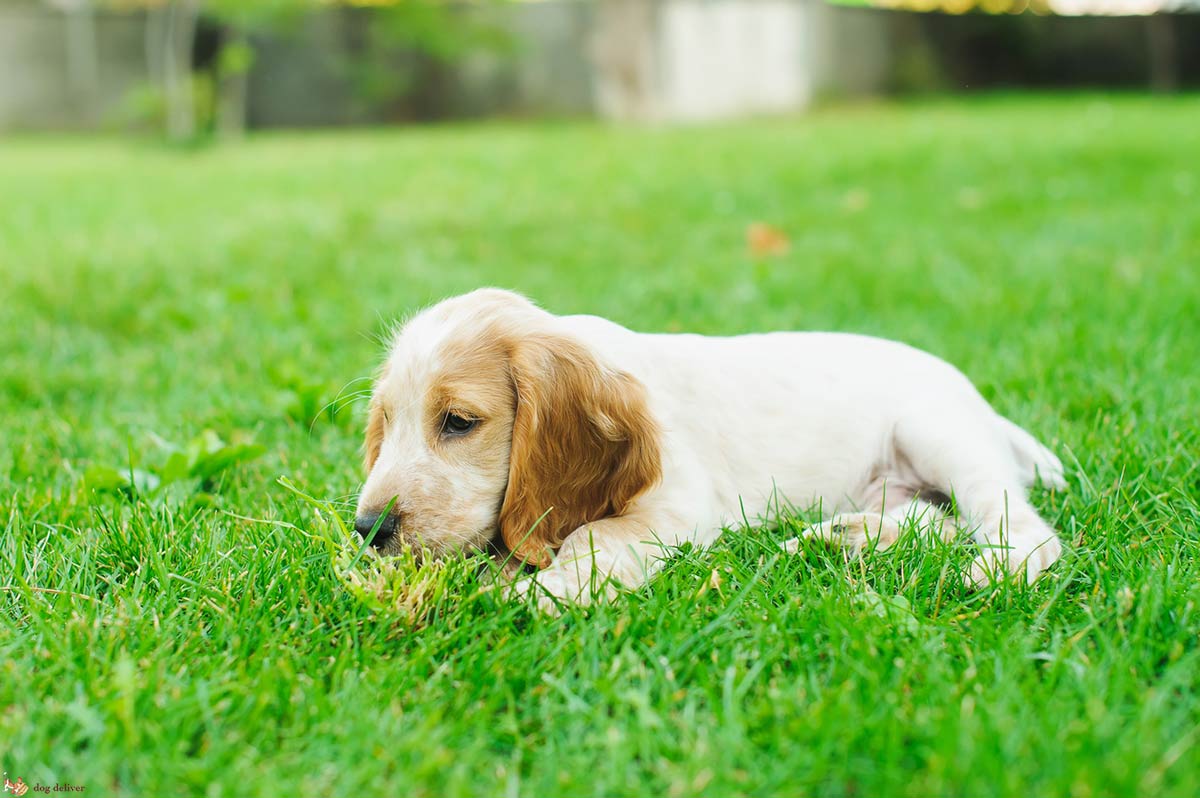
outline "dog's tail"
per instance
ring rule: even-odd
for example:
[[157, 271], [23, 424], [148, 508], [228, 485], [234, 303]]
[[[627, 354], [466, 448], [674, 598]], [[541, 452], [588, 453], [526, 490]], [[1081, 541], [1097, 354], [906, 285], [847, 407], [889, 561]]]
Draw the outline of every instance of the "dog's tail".
[[1063, 465], [1058, 457], [1029, 433], [1016, 424], [1002, 416], [997, 415], [1004, 437], [1008, 440], [1020, 468], [1022, 480], [1028, 487], [1039, 481], [1045, 488], [1059, 489], [1066, 487]]

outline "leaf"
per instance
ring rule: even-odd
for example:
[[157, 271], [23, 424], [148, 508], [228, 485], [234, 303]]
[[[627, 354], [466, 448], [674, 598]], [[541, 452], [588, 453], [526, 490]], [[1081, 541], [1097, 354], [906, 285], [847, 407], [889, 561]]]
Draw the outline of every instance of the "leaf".
[[173, 451], [159, 471], [160, 478], [164, 485], [174, 483], [189, 477], [190, 469], [187, 454], [181, 451]]
[[224, 441], [212, 429], [206, 429], [199, 435], [193, 438], [187, 445], [186, 450], [190, 470], [192, 470], [207, 457], [221, 450], [225, 445]]
[[83, 479], [86, 489], [106, 493], [131, 493], [146, 494], [154, 492], [162, 483], [157, 475], [143, 469], [121, 469], [99, 464], [90, 464], [85, 472]]
[[746, 230], [746, 241], [749, 252], [756, 257], [777, 256], [787, 254], [790, 250], [790, 239], [782, 230], [762, 222], [750, 223]]
[[95, 464], [91, 464], [85, 471], [83, 479], [86, 489], [100, 491], [114, 491], [123, 488], [128, 485], [128, 476], [111, 467]]
[[222, 446], [214, 450], [209, 451], [202, 455], [192, 464], [189, 472], [191, 477], [207, 482], [221, 472], [235, 465], [252, 461], [264, 454], [266, 450], [263, 446], [256, 444], [232, 444]]
[[884, 596], [873, 591], [869, 591], [856, 597], [854, 601], [869, 614], [882, 618], [899, 630], [915, 633], [920, 629], [921, 624], [912, 611], [910, 602], [902, 595]]

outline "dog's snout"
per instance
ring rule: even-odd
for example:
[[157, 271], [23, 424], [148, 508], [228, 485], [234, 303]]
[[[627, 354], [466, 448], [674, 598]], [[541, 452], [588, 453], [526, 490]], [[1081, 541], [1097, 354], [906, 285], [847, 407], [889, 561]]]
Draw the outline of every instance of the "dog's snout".
[[379, 513], [367, 513], [357, 517], [355, 521], [355, 530], [365, 539], [369, 538], [378, 523], [378, 528], [371, 542], [377, 548], [382, 546], [395, 535], [398, 529], [398, 520], [396, 514], [390, 513], [381, 519]]

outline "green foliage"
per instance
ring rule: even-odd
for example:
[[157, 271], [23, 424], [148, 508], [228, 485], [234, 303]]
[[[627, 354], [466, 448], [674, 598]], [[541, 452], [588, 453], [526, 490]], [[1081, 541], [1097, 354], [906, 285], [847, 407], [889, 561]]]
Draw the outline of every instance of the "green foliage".
[[[1200, 426], [1198, 216], [1200, 108], [1192, 98], [1054, 96], [836, 108], [795, 119], [660, 129], [514, 125], [252, 136], [239, 148], [176, 150], [76, 137], [5, 140], [0, 163], [0, 754], [5, 772], [30, 784], [81, 783], [90, 795], [631, 795], [1189, 796], [1200, 794]], [[1032, 498], [1068, 543], [1067, 556], [1036, 585], [970, 592], [960, 584], [974, 547], [905, 535], [894, 548], [854, 561], [811, 542], [787, 557], [776, 546], [814, 517], [804, 507], [731, 532], [708, 552], [686, 546], [649, 585], [606, 606], [544, 618], [487, 590], [477, 557], [419, 569], [407, 559], [376, 570], [347, 531], [360, 479], [361, 406], [310, 422], [312, 407], [358, 401], [392, 321], [435, 299], [490, 283], [524, 291], [557, 313], [593, 312], [642, 330], [722, 334], [783, 328], [848, 330], [902, 339], [952, 360], [1006, 413], [1052, 444], [1068, 464], [1069, 489]], [[181, 443], [208, 428], [266, 451], [227, 468], [212, 441], [127, 451], [150, 430]], [[749, 224], [768, 223], [791, 242], [766, 258], [746, 249]], [[89, 464], [111, 465], [110, 490], [85, 488]], [[191, 500], [209, 473], [212, 500]], [[306, 397], [289, 413], [281, 390]]]
[[211, 490], [220, 474], [238, 464], [255, 460], [265, 452], [265, 447], [247, 442], [226, 443], [212, 430], [205, 430], [182, 448], [156, 437], [154, 441], [154, 452], [143, 453], [140, 463], [159, 454], [156, 465], [117, 467], [96, 463], [89, 465], [83, 475], [84, 486], [91, 491], [127, 493], [132, 497], [155, 497], [160, 491], [180, 482], [188, 482], [193, 489], [203, 491]]
[[370, 389], [367, 380], [357, 380], [358, 390], [352, 390], [350, 385], [339, 386], [328, 378], [316, 378], [301, 371], [295, 363], [285, 361], [272, 369], [272, 379], [278, 387], [276, 402], [282, 413], [295, 422], [309, 428], [321, 421], [338, 424], [344, 427], [351, 426], [356, 419], [356, 402], [364, 398], [364, 392]]
[[113, 126], [123, 131], [160, 131], [166, 128], [166, 104], [164, 94], [161, 88], [151, 83], [145, 83], [131, 89], [123, 96], [119, 107], [110, 121]]
[[402, 115], [416, 108], [428, 111], [439, 102], [436, 90], [447, 69], [472, 54], [500, 55], [511, 51], [509, 36], [480, 13], [488, 4], [457, 4], [424, 0], [373, 7], [353, 17], [361, 25], [362, 45], [341, 66], [353, 85], [361, 103], [370, 108], [387, 107]]
[[223, 77], [245, 74], [249, 71], [253, 64], [255, 56], [253, 48], [244, 40], [238, 40], [229, 43], [222, 47], [219, 54], [217, 64], [217, 73]]
[[216, 128], [218, 108], [218, 88], [216, 76], [210, 71], [199, 71], [192, 74], [191, 79], [191, 95], [193, 100], [195, 128], [193, 141], [182, 143], [193, 144], [202, 144], [214, 134]]

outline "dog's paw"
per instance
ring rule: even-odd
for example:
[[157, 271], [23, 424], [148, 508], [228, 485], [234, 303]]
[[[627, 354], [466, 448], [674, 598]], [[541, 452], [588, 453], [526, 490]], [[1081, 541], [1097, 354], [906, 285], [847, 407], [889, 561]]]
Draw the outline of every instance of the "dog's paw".
[[509, 596], [520, 603], [532, 603], [540, 612], [550, 615], [560, 615], [562, 605], [570, 600], [571, 592], [564, 579], [555, 575], [541, 572], [537, 574], [523, 577], [512, 583]]
[[1046, 539], [1034, 547], [1013, 545], [1007, 547], [995, 546], [985, 548], [984, 552], [974, 560], [965, 580], [970, 588], [980, 588], [1011, 580], [1025, 580], [1030, 585], [1062, 556], [1063, 547], [1057, 536]]
[[587, 606], [592, 603], [607, 601], [617, 594], [618, 588], [611, 579], [598, 577], [589, 572], [582, 573], [571, 567], [551, 566], [535, 574], [518, 579], [512, 585], [510, 595], [518, 601], [532, 601], [538, 610], [549, 615], [558, 616], [567, 605]]
[[894, 519], [877, 514], [865, 513], [839, 515], [822, 523], [810, 527], [803, 532], [800, 538], [794, 538], [781, 544], [785, 552], [794, 553], [799, 549], [801, 538], [814, 538], [843, 547], [856, 555], [872, 549], [883, 550], [894, 544], [900, 535], [900, 526]]

